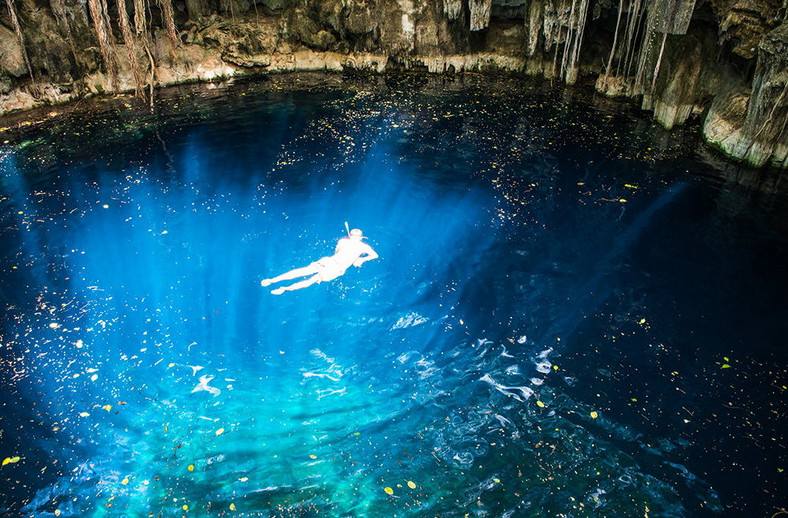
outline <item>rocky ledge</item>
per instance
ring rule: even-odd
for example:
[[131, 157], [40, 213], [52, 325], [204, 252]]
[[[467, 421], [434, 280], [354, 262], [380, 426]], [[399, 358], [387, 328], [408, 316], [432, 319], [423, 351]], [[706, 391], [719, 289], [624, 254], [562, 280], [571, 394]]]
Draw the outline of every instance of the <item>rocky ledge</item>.
[[632, 99], [668, 129], [698, 116], [706, 141], [733, 159], [753, 165], [788, 169], [788, 26], [786, 22], [787, 0], [429, 0], [156, 0], [9, 0], [5, 0], [7, 8], [0, 18], [0, 114], [107, 93], [132, 92], [141, 99], [151, 98], [157, 86], [238, 76], [307, 70], [388, 72], [408, 70], [442, 74], [507, 72], [542, 76], [570, 84], [589, 81], [603, 95]]

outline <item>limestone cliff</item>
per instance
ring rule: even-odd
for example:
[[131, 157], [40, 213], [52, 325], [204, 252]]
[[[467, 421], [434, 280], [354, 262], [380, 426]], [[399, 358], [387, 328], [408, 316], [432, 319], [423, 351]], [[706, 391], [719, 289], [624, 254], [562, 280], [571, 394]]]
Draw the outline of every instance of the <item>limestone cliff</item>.
[[788, 169], [788, 27], [786, 19], [787, 0], [408, 0], [7, 0], [0, 16], [0, 113], [66, 101], [98, 93], [129, 91], [141, 98], [151, 97], [155, 86], [221, 77], [298, 70], [360, 70], [381, 73], [403, 70], [421, 70], [437, 73], [508, 71], [557, 79], [570, 84], [580, 81], [592, 83], [604, 95], [631, 98], [667, 128], [700, 116], [706, 141], [730, 156], [757, 166], [770, 165]]

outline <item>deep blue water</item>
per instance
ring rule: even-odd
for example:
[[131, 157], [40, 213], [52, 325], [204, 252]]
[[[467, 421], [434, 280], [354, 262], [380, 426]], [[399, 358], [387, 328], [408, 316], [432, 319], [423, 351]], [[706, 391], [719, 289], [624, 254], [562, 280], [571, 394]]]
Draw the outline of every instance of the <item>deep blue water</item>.
[[[692, 127], [669, 134], [630, 108], [544, 84], [510, 80], [359, 79], [300, 75], [243, 83], [164, 91], [153, 114], [121, 98], [59, 109], [30, 124], [0, 124], [0, 267], [1, 327], [0, 510], [4, 516], [65, 516], [612, 517], [770, 516], [785, 506], [785, 338], [788, 325], [788, 199], [784, 193], [741, 187], [703, 152]], [[259, 281], [330, 254], [347, 223], [363, 230], [381, 257], [331, 282], [275, 297]]]

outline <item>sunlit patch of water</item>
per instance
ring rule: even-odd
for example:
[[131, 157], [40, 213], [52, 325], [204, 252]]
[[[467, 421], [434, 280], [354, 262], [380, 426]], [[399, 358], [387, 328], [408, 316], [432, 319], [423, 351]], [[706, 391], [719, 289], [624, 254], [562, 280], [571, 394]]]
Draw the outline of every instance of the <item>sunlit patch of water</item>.
[[[713, 476], [723, 458], [714, 441], [738, 435], [741, 421], [704, 431], [727, 398], [701, 395], [702, 386], [742, 387], [744, 379], [721, 379], [719, 372], [744, 372], [742, 334], [726, 324], [732, 279], [752, 256], [739, 244], [747, 239], [715, 232], [715, 226], [735, 219], [736, 209], [701, 210], [723, 190], [676, 169], [687, 148], [680, 140], [649, 141], [657, 129], [620, 113], [602, 114], [506, 82], [491, 88], [449, 83], [448, 88], [343, 81], [331, 77], [283, 91], [279, 82], [225, 88], [218, 98], [205, 99], [189, 90], [162, 100], [157, 116], [121, 110], [73, 127], [64, 141], [25, 134], [2, 155], [2, 382], [4, 389], [0, 445], [7, 452], [1, 504], [11, 513], [32, 516], [223, 516], [685, 516], [720, 513], [739, 495]], [[277, 297], [258, 281], [326, 256], [345, 231], [344, 223], [361, 228], [381, 257], [332, 281]], [[739, 254], [700, 282], [720, 303], [702, 314], [719, 329], [682, 319], [697, 309], [683, 294], [698, 288], [704, 255], [720, 246]], [[769, 414], [780, 407], [768, 393], [767, 403], [752, 410], [767, 435], [777, 430]], [[710, 232], [672, 245], [678, 227], [691, 224]], [[775, 273], [773, 291], [756, 278], [752, 285], [772, 302], [786, 278]], [[750, 352], [761, 365], [772, 360], [775, 377], [780, 368], [768, 346]], [[763, 317], [762, 339], [773, 340], [782, 320]], [[692, 348], [699, 348], [697, 385], [687, 381]], [[702, 258], [688, 265], [672, 246]], [[706, 448], [714, 454], [699, 462], [692, 448]], [[689, 398], [673, 405], [674, 392]]]

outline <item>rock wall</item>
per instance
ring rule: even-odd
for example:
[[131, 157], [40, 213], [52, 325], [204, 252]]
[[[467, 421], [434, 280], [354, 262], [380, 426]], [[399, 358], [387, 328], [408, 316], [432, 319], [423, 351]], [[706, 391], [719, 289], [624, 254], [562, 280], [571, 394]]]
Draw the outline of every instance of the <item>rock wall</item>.
[[788, 0], [202, 0], [5, 0], [6, 8], [0, 11], [0, 114], [110, 92], [134, 92], [139, 98], [150, 98], [156, 86], [223, 77], [304, 70], [388, 72], [418, 70], [444, 74], [505, 71], [553, 78], [568, 83], [591, 82], [602, 95], [632, 99], [668, 129], [699, 116], [707, 142], [731, 157], [758, 166], [788, 167], [788, 23], [786, 19]]

